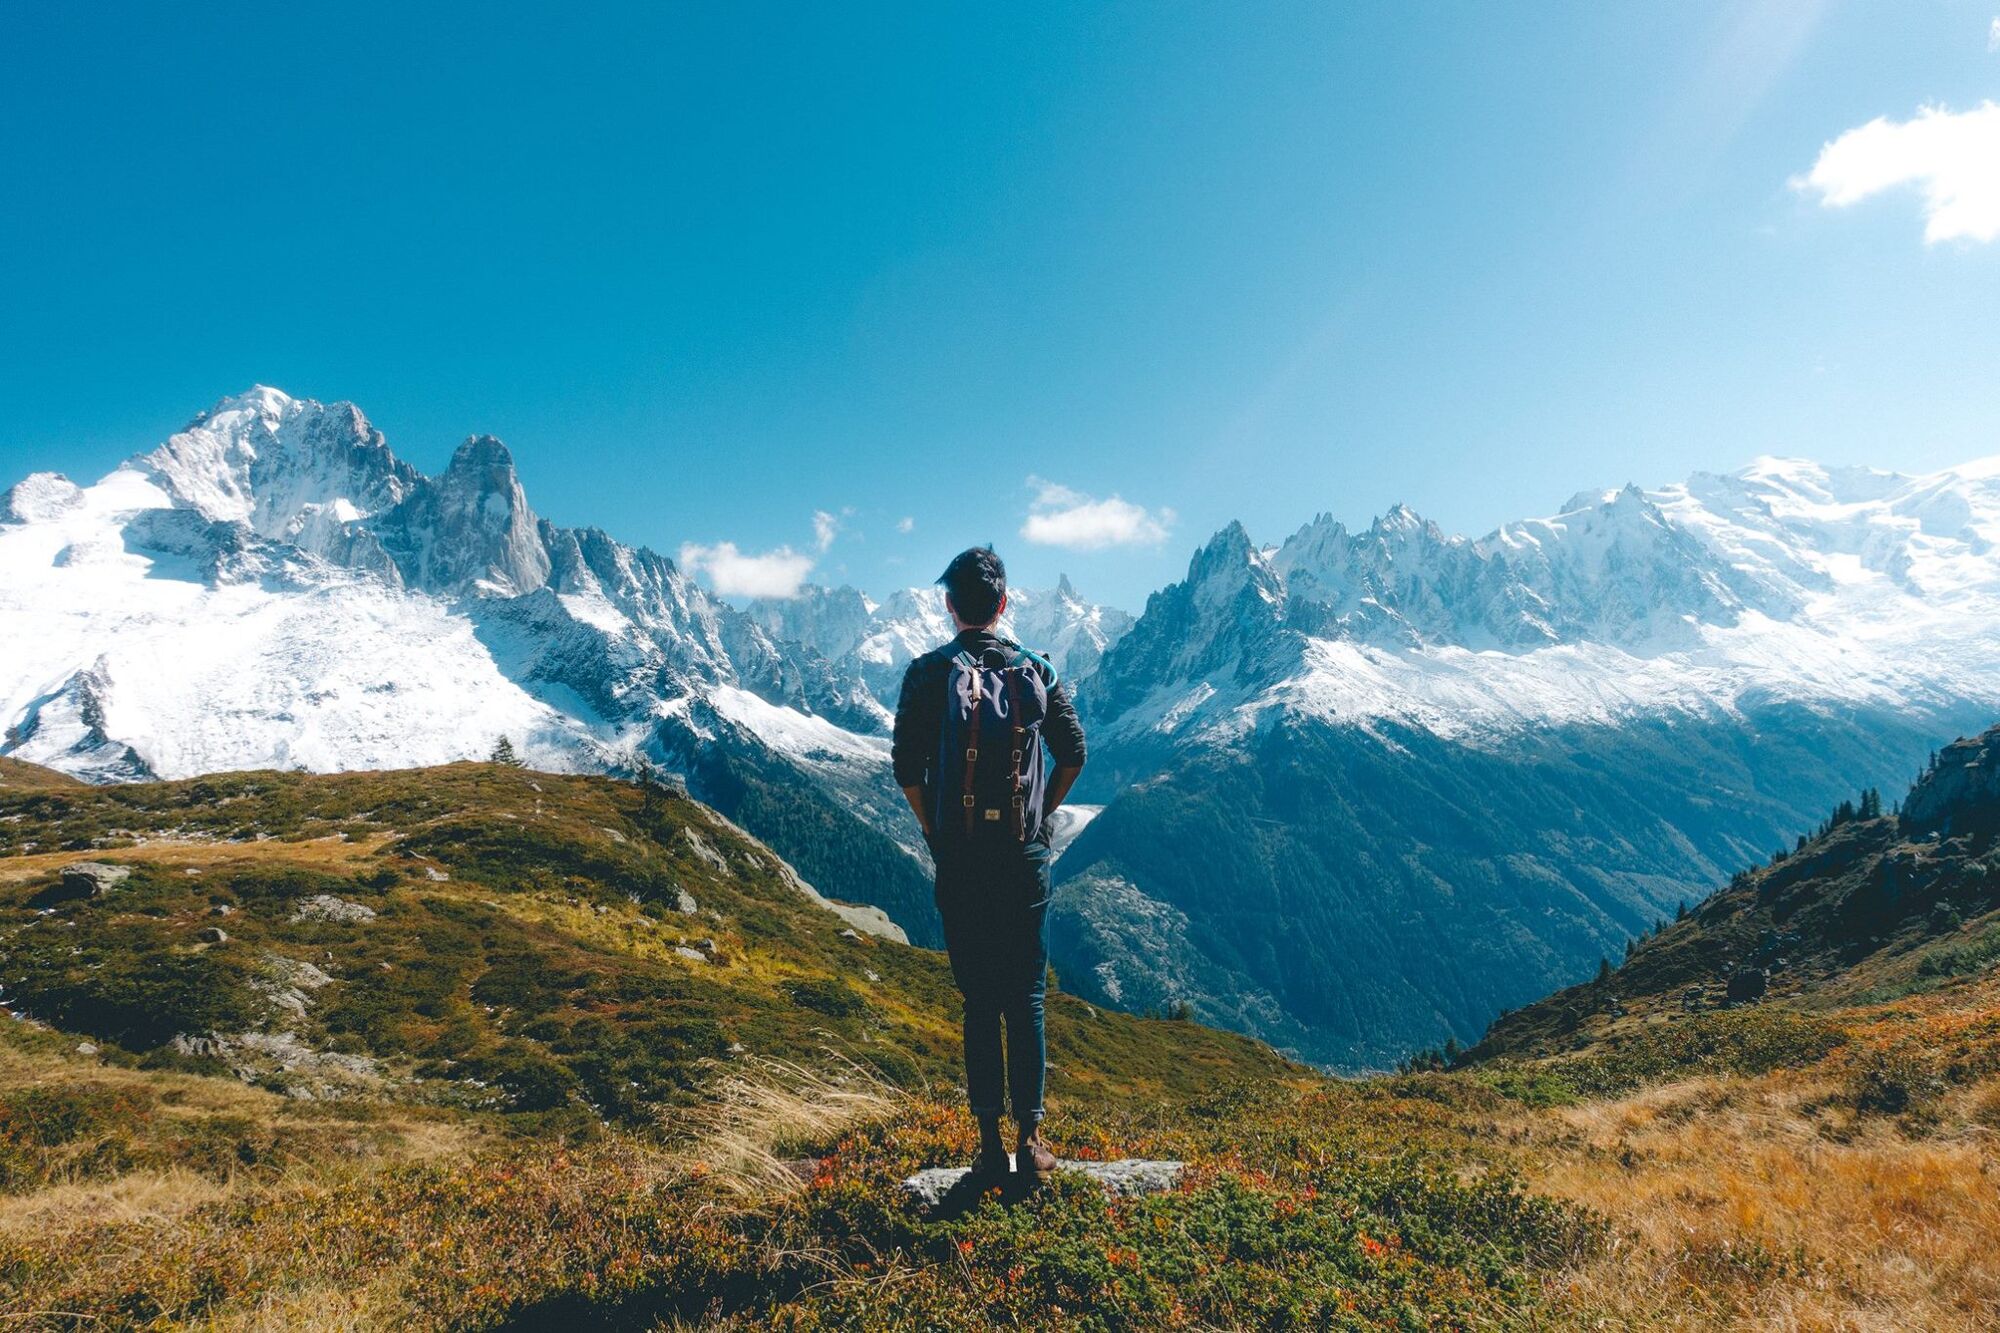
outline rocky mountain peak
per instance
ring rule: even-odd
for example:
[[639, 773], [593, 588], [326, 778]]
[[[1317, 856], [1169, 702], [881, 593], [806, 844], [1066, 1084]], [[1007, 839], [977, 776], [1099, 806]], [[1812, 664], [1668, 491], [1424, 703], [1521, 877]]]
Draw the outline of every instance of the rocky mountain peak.
[[417, 486], [421, 474], [392, 455], [383, 436], [352, 403], [296, 399], [265, 385], [222, 399], [157, 448], [131, 464], [154, 480], [178, 505], [200, 511], [208, 520], [245, 523], [255, 532], [325, 556], [343, 545], [342, 525], [396, 506]]
[[384, 543], [410, 585], [450, 595], [517, 596], [539, 589], [548, 580], [552, 562], [506, 446], [494, 436], [469, 436], [457, 449], [444, 473], [424, 484], [383, 523]]

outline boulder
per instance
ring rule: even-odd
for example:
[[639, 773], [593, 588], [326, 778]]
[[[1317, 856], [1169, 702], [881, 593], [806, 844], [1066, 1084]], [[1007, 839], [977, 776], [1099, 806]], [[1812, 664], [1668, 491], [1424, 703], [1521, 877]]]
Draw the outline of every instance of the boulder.
[[1760, 968], [1744, 968], [1733, 973], [1728, 980], [1726, 994], [1730, 1002], [1746, 1002], [1761, 999], [1768, 989], [1769, 972]]
[[320, 894], [304, 899], [294, 910], [290, 918], [293, 922], [319, 921], [357, 923], [374, 920], [377, 914], [372, 908], [328, 894]]
[[77, 862], [64, 867], [61, 872], [61, 897], [75, 899], [98, 897], [117, 888], [132, 873], [129, 867], [93, 862]]
[[[1092, 1179], [1116, 1197], [1132, 1197], [1165, 1192], [1175, 1188], [1187, 1168], [1185, 1162], [1166, 1160], [1123, 1159], [1109, 1162], [1061, 1160], [1057, 1170]], [[938, 1207], [956, 1190], [964, 1187], [971, 1171], [967, 1167], [937, 1167], [920, 1171], [903, 1181], [901, 1187], [907, 1196], [926, 1207]]]
[[222, 928], [214, 926], [207, 926], [196, 932], [197, 941], [210, 944], [218, 944], [226, 942], [229, 937]]

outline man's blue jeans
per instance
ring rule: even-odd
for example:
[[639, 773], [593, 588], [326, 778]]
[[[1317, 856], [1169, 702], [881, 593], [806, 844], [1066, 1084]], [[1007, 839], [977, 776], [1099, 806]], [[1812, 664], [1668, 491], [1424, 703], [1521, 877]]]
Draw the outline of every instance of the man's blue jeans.
[[964, 1044], [968, 1099], [975, 1116], [999, 1117], [1011, 1088], [1013, 1117], [1024, 1124], [1038, 1123], [1043, 1116], [1046, 1059], [1044, 1013], [1047, 961], [1046, 915], [1050, 894], [1050, 851], [1045, 842], [956, 845], [949, 837], [934, 845], [938, 863], [936, 896], [953, 973], [964, 1000]]

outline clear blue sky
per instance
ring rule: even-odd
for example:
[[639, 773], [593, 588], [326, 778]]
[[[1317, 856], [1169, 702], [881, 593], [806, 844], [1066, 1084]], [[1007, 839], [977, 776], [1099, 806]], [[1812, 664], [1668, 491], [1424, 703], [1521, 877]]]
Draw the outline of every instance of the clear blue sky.
[[[403, 455], [434, 471], [469, 431], [505, 437], [540, 512], [674, 552], [687, 542], [817, 554], [813, 578], [882, 590], [929, 578], [958, 545], [993, 538], [1023, 584], [1070, 572], [1084, 592], [1135, 607], [1231, 517], [1273, 542], [1322, 509], [1360, 523], [1401, 499], [1457, 531], [1551, 510], [1581, 486], [1660, 482], [1775, 451], [1918, 470], [2000, 451], [2000, 242], [1925, 238], [1925, 197], [1907, 186], [1837, 209], [1792, 184], [1846, 130], [1932, 104], [1963, 113], [2000, 94], [1993, 1], [1952, 3], [1250, 5], [564, 6], [26, 4], [0, 7], [0, 479], [47, 467], [92, 478], [221, 396], [257, 382], [361, 405]], [[1148, 512], [1097, 515], [1138, 542], [1086, 552], [1030, 543], [1019, 533], [1039, 493], [1047, 515], [1116, 495]], [[841, 514], [841, 532], [816, 553], [813, 512]]]

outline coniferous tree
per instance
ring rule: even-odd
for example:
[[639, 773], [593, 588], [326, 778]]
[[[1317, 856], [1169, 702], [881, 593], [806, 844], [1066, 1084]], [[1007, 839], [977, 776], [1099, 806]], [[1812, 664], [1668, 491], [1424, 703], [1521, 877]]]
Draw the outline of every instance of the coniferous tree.
[[523, 763], [518, 757], [509, 737], [503, 734], [498, 739], [489, 756], [490, 762], [518, 768], [523, 767]]
[[641, 814], [649, 817], [657, 813], [659, 792], [655, 769], [647, 756], [642, 753], [637, 756], [636, 769], [636, 779], [641, 791]]
[[1600, 963], [1596, 979], [1600, 982], [1608, 981], [1612, 974], [1612, 967], [1608, 958], [1601, 956]]

